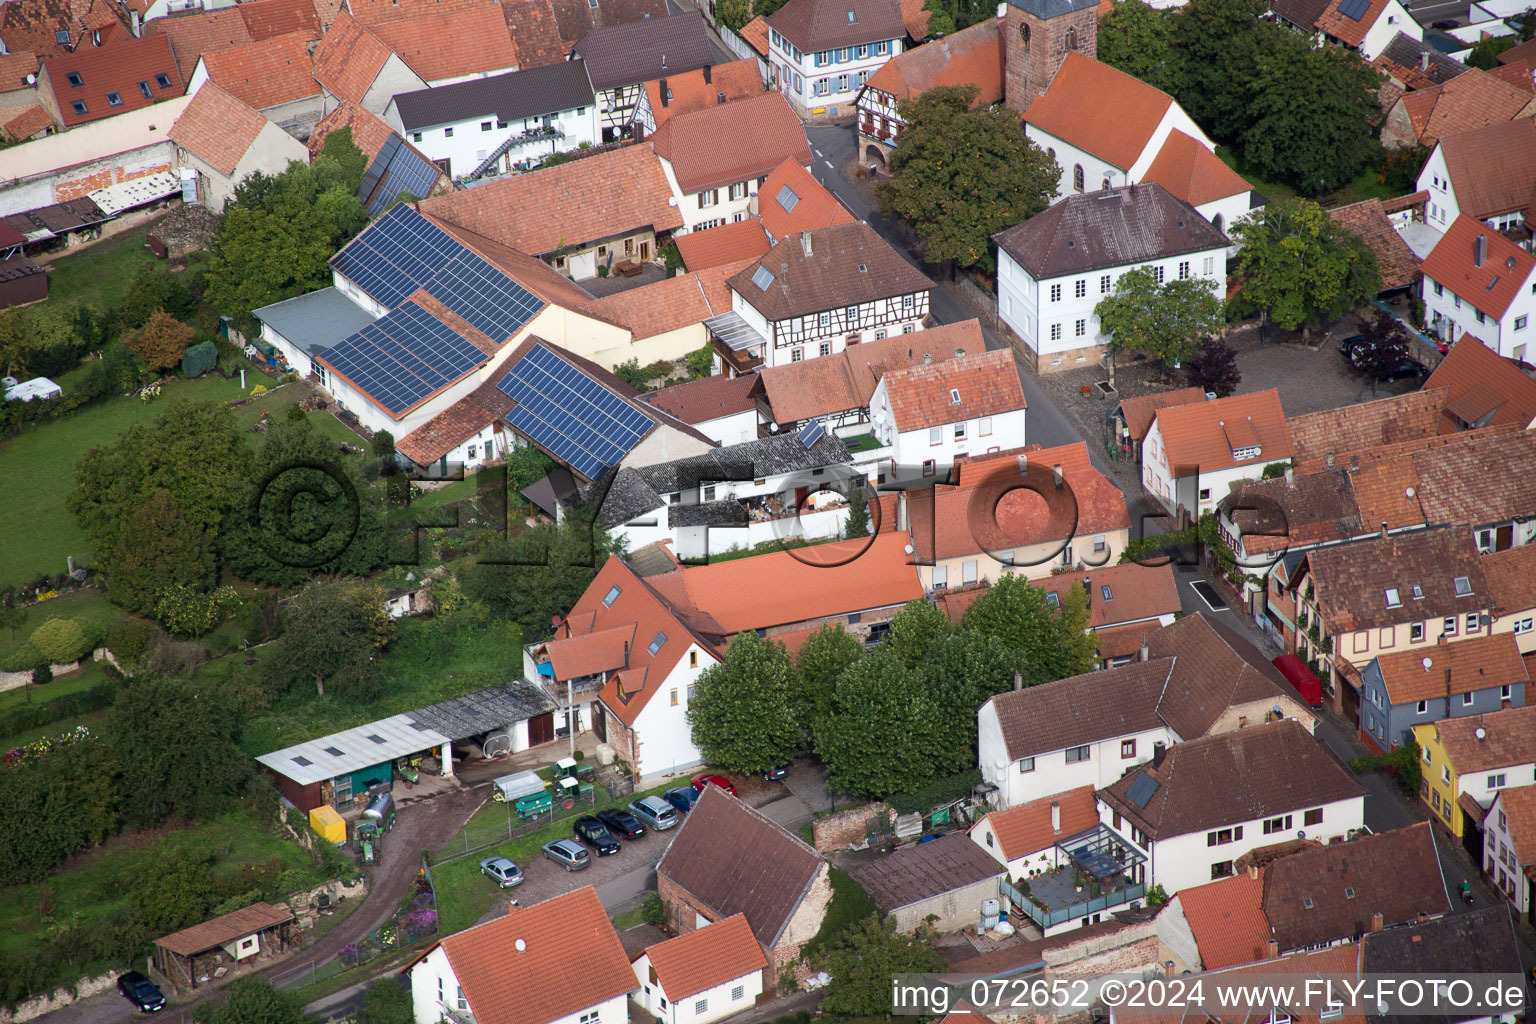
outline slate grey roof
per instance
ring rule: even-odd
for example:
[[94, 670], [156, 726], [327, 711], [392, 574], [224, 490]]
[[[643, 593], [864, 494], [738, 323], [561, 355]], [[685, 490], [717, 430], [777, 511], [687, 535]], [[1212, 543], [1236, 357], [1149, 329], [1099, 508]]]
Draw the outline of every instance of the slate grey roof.
[[515, 680], [409, 712], [405, 715], [435, 732], [457, 739], [466, 738], [529, 719], [555, 708], [555, 703], [541, 688], [529, 682]]
[[752, 480], [787, 473], [849, 463], [852, 458], [842, 440], [828, 433], [807, 450], [796, 435], [784, 434], [711, 450], [701, 455], [635, 469], [658, 494], [673, 493], [711, 481]]
[[408, 131], [483, 117], [509, 122], [594, 104], [594, 92], [584, 61], [574, 60], [556, 64], [398, 94], [394, 101], [404, 129]]
[[[1522, 959], [1511, 922], [1509, 905], [1502, 903], [1421, 923], [1407, 924], [1363, 936], [1361, 973], [1419, 974], [1435, 977], [1466, 973], [1522, 974]], [[1467, 1018], [1471, 1014], [1407, 1016], [1370, 1014], [1371, 1024], [1442, 1024]]]
[[352, 301], [333, 286], [269, 305], [253, 311], [253, 316], [310, 355], [318, 355], [374, 322], [375, 316]]
[[662, 18], [655, 18], [592, 30], [577, 42], [573, 52], [585, 61], [593, 88], [600, 90], [641, 83], [714, 65], [715, 60], [701, 13], [695, 11]]
[[682, 505], [674, 506], [669, 509], [669, 523], [673, 526], [727, 526], [736, 525], [745, 526], [747, 522], [746, 510], [739, 501], [724, 500], [694, 505]]
[[1329, 5], [1330, 0], [1272, 0], [1270, 8], [1280, 19], [1307, 32], [1314, 28], [1319, 17]]
[[1007, 0], [1011, 5], [1044, 20], [1087, 9], [1097, 7], [1097, 0]]
[[583, 490], [582, 498], [584, 503], [601, 497], [602, 503], [598, 519], [599, 526], [611, 528], [624, 524], [647, 512], [662, 507], [665, 503], [661, 497], [635, 469], [624, 467], [615, 472], [605, 494], [602, 489], [603, 481], [598, 481]]
[[975, 843], [956, 833], [946, 838], [962, 840], [958, 842], [936, 841], [914, 845], [849, 869], [849, 874], [862, 885], [876, 905], [887, 913], [1003, 874], [1006, 868]]
[[624, 559], [636, 575], [645, 578], [674, 571], [679, 565], [660, 543], [651, 543], [631, 552]]
[[1190, 206], [1155, 183], [1144, 183], [1066, 197], [1040, 214], [993, 236], [995, 242], [1037, 280], [1144, 262], [1189, 253], [1222, 248], [1229, 244], [1227, 237]]
[[1428, 54], [1428, 69], [1424, 72], [1435, 84], [1442, 84], [1469, 70], [1465, 64], [1427, 44], [1399, 32], [1383, 48], [1378, 56], [1404, 67], [1416, 68], [1420, 65], [1421, 55]]

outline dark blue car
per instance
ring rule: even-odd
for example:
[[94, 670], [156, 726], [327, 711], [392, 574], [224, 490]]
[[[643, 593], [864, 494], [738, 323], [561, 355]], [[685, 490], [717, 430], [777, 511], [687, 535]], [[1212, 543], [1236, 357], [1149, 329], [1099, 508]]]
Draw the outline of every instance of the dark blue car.
[[676, 809], [683, 813], [689, 812], [699, 796], [698, 792], [689, 787], [681, 787], [667, 790], [663, 795], [664, 799]]

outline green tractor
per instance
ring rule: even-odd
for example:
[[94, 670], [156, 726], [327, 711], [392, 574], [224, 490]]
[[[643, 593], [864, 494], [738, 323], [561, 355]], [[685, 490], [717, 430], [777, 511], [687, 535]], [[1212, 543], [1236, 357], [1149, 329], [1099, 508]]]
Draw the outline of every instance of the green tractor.
[[366, 820], [356, 823], [354, 836], [357, 846], [357, 862], [361, 867], [380, 864], [380, 844], [381, 832], [378, 823]]

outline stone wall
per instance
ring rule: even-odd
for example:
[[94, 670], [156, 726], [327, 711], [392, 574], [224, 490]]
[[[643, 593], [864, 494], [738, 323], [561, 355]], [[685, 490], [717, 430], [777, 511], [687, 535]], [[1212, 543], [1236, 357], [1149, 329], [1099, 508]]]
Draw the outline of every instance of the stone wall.
[[890, 829], [893, 812], [886, 804], [878, 802], [853, 808], [817, 819], [813, 824], [813, 836], [812, 845], [819, 851], [825, 852], [864, 846], [868, 835], [870, 823], [883, 817], [886, 829]]
[[[32, 671], [24, 671], [0, 673], [0, 692], [21, 687], [30, 683], [32, 678]], [[50, 666], [55, 678], [77, 671], [82, 667], [83, 660], [67, 663], [55, 663]], [[104, 647], [93, 650], [91, 661], [106, 661], [119, 668], [118, 662], [109, 649]]]
[[1043, 954], [1047, 973], [1099, 974], [1139, 971], [1157, 966], [1159, 950], [1156, 919], [1136, 923], [1106, 934], [1097, 934], [1078, 942], [1046, 950]]
[[46, 995], [18, 1004], [14, 1011], [0, 1010], [0, 1021], [5, 1023], [29, 1021], [80, 1000], [114, 988], [117, 971], [99, 976], [83, 978], [76, 982], [73, 990], [64, 986]]
[[173, 171], [174, 165], [170, 162], [141, 165], [125, 165], [113, 162], [92, 164], [78, 172], [68, 172], [56, 179], [54, 187], [55, 201], [60, 203], [83, 197], [96, 190], [156, 173]]

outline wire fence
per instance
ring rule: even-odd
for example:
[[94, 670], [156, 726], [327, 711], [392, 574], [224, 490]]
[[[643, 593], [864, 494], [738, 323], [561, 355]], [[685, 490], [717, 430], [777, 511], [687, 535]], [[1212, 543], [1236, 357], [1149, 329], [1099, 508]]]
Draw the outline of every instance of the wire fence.
[[556, 800], [548, 811], [525, 817], [518, 816], [513, 803], [504, 804], [506, 815], [504, 819], [472, 823], [445, 845], [432, 853], [432, 863], [441, 864], [464, 858], [510, 841], [539, 833], [553, 824], [589, 814], [607, 803], [624, 801], [635, 793], [633, 780], [599, 778], [596, 783], [607, 796], [606, 802], [598, 798], [596, 789], [591, 800], [575, 797]]

